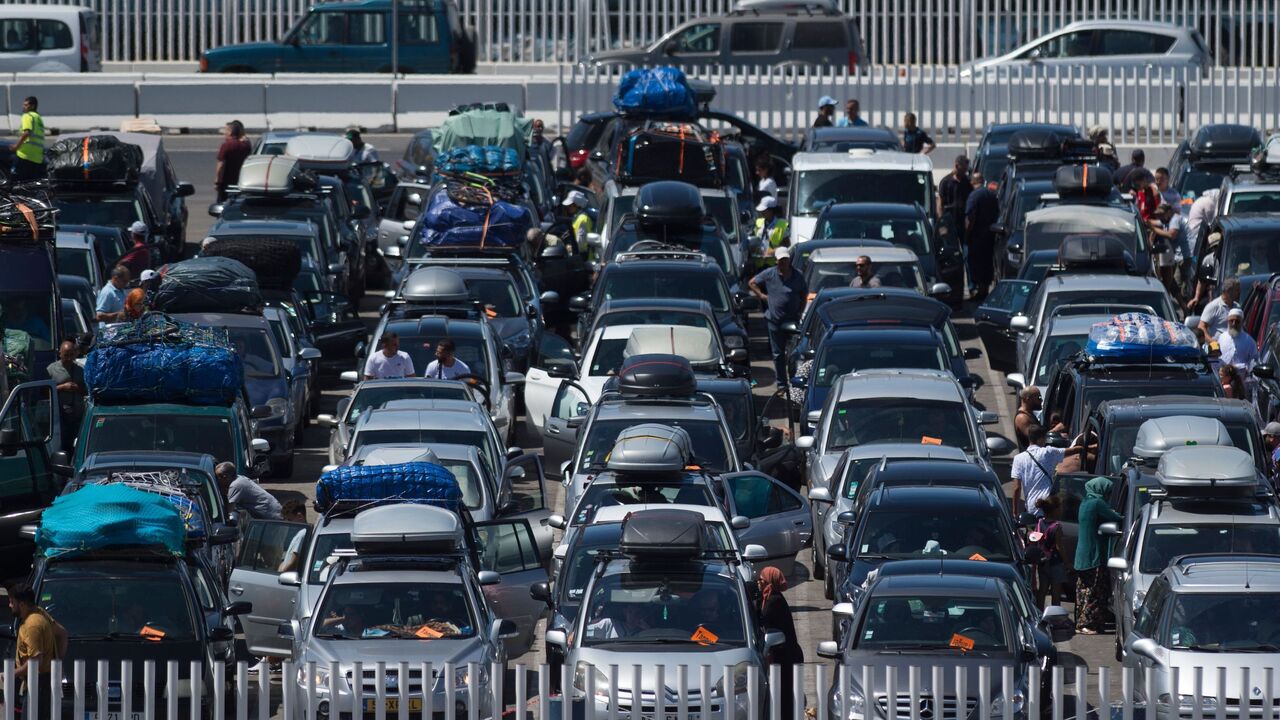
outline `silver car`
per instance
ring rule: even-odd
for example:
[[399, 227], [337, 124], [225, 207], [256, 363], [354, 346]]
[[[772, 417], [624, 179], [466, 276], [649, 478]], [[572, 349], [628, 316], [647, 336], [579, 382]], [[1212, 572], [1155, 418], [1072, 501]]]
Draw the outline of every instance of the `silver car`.
[[1199, 30], [1174, 24], [1129, 20], [1111, 19], [1073, 22], [1058, 30], [1043, 35], [1003, 55], [975, 61], [961, 67], [961, 75], [1016, 66], [1026, 67], [1036, 65], [1096, 67], [1100, 69], [1143, 67], [1190, 68], [1201, 72], [1212, 64], [1212, 57]]
[[365, 380], [356, 386], [351, 396], [339, 399], [335, 413], [317, 415], [317, 424], [331, 428], [328, 450], [328, 462], [335, 465], [342, 463], [356, 424], [363, 412], [383, 407], [386, 403], [396, 400], [431, 399], [467, 401], [474, 399], [475, 393], [463, 381], [419, 378]]
[[[1280, 596], [1280, 558], [1274, 556], [1208, 554], [1184, 556], [1157, 576], [1139, 609], [1137, 623], [1125, 640], [1125, 667], [1135, 668], [1134, 687], [1140, 700], [1155, 704], [1157, 719], [1168, 720], [1198, 716], [1208, 718], [1225, 711], [1227, 717], [1241, 717], [1240, 706], [1257, 705], [1263, 697], [1273, 698], [1280, 694], [1280, 681], [1267, 682], [1280, 660], [1280, 627], [1275, 620], [1275, 608]], [[1146, 696], [1149, 687], [1155, 697]]]

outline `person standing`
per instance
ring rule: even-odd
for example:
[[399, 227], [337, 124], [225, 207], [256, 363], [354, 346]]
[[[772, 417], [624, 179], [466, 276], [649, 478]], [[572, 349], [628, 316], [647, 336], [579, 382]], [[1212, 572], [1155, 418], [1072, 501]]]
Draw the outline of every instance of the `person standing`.
[[445, 338], [436, 343], [435, 358], [427, 367], [423, 377], [441, 379], [455, 379], [461, 376], [470, 375], [471, 371], [467, 364], [456, 357], [456, 344], [451, 338]]
[[44, 154], [45, 130], [42, 117], [38, 112], [38, 99], [34, 96], [28, 96], [22, 103], [23, 112], [20, 123], [20, 134], [18, 140], [12, 147], [15, 156], [14, 179], [18, 182], [28, 182], [45, 177]]
[[1110, 143], [1107, 129], [1099, 125], [1091, 127], [1088, 133], [1089, 139], [1093, 142], [1096, 155], [1099, 164], [1105, 167], [1113, 173], [1118, 169], [1119, 165], [1114, 145]]
[[127, 253], [118, 260], [117, 264], [128, 268], [132, 277], [140, 276], [142, 272], [150, 267], [151, 253], [147, 240], [149, 230], [147, 224], [140, 220], [132, 223], [129, 229], [132, 245]]
[[1183, 259], [1191, 252], [1185, 248], [1185, 222], [1183, 216], [1173, 206], [1166, 202], [1161, 202], [1156, 209], [1153, 217], [1147, 224], [1152, 237], [1152, 248], [1163, 246], [1163, 250], [1154, 254], [1153, 263], [1156, 267], [1157, 275], [1178, 305], [1182, 304], [1180, 288], [1176, 275], [1178, 267]]
[[837, 119], [835, 125], [838, 127], [863, 127], [867, 126], [867, 122], [860, 117], [860, 102], [856, 99], [850, 99], [846, 101], [844, 115]]
[[769, 156], [762, 156], [756, 160], [755, 169], [757, 179], [756, 196], [757, 201], [761, 200], [766, 196], [772, 197], [776, 201], [778, 193], [778, 186], [773, 176], [773, 164]]
[[228, 503], [238, 509], [245, 511], [251, 518], [278, 520], [282, 519], [282, 508], [279, 502], [255, 481], [238, 473], [236, 465], [230, 462], [222, 462], [215, 467], [215, 474], [220, 488], [224, 494]]
[[937, 216], [955, 237], [960, 237], [967, 200], [974, 188], [969, 173], [969, 160], [965, 155], [958, 155], [954, 162], [953, 169], [939, 182], [937, 190]]
[[973, 189], [965, 202], [965, 236], [968, 249], [968, 273], [972, 287], [971, 298], [979, 303], [987, 297], [993, 277], [995, 236], [990, 228], [999, 218], [999, 205], [995, 192], [986, 185], [981, 172], [974, 172], [971, 177]]
[[395, 379], [409, 377], [415, 375], [412, 360], [408, 353], [401, 350], [398, 334], [393, 331], [385, 331], [381, 337], [381, 348], [367, 359], [363, 374], [365, 380], [378, 379]]
[[588, 201], [584, 192], [577, 190], [572, 190], [560, 204], [566, 209], [566, 214], [572, 218], [571, 225], [574, 244], [573, 253], [583, 253], [588, 247], [587, 234], [594, 232], [594, 225], [590, 216], [586, 211]]
[[1275, 477], [1276, 470], [1280, 467], [1280, 422], [1276, 421], [1270, 421], [1264, 428], [1262, 433], [1265, 446], [1267, 448], [1272, 465], [1272, 476]]
[[1103, 630], [1110, 606], [1110, 583], [1109, 572], [1104, 563], [1104, 544], [1099, 535], [1099, 528], [1105, 522], [1123, 522], [1123, 517], [1110, 506], [1108, 499], [1112, 489], [1113, 482], [1105, 477], [1095, 477], [1085, 484], [1086, 496], [1078, 509], [1078, 536], [1073, 565], [1077, 575], [1076, 602], [1076, 632], [1085, 635], [1093, 635]]
[[756, 207], [758, 215], [755, 225], [754, 236], [759, 254], [761, 267], [772, 266], [776, 264], [775, 253], [789, 242], [789, 227], [787, 221], [779, 215], [776, 198], [769, 196], [764, 196]]
[[531, 128], [531, 136], [529, 146], [530, 153], [541, 153], [547, 163], [548, 168], [552, 167], [553, 146], [551, 142], [546, 139], [545, 134], [545, 124], [543, 120], [536, 118], [532, 121]]
[[1143, 149], [1134, 149], [1131, 153], [1131, 162], [1117, 170], [1113, 178], [1115, 185], [1119, 188], [1128, 188], [1130, 185], [1130, 176], [1134, 171], [1145, 168], [1145, 154]]
[[[24, 582], [7, 587], [9, 609], [19, 624], [16, 640], [15, 655], [15, 675], [19, 680], [18, 695], [20, 704], [27, 695], [26, 681], [29, 665], [35, 662], [39, 675], [39, 679], [36, 693], [38, 706], [35, 716], [44, 717], [53, 716], [48, 712], [52, 699], [50, 676], [52, 661], [65, 658], [68, 646], [68, 632], [47, 611], [37, 605], [35, 593], [30, 585]], [[32, 716], [22, 713], [30, 720]]]
[[1226, 329], [1229, 312], [1238, 306], [1237, 302], [1241, 292], [1239, 279], [1233, 277], [1224, 280], [1221, 294], [1206, 305], [1199, 317], [1199, 327], [1204, 331], [1207, 338], [1216, 339], [1221, 332]]
[[783, 643], [769, 650], [766, 659], [767, 665], [778, 665], [780, 672], [780, 692], [781, 717], [789, 720], [795, 717], [795, 692], [793, 667], [804, 662], [803, 650], [798, 640], [792, 612], [784, 595], [787, 585], [787, 580], [781, 571], [774, 566], [767, 566], [760, 571], [757, 582], [761, 598], [760, 625], [767, 631], [780, 631], [785, 639]]
[[1012, 462], [1010, 474], [1013, 484], [1012, 502], [1014, 517], [1019, 516], [1023, 512], [1031, 512], [1038, 515], [1037, 501], [1054, 493], [1055, 469], [1067, 455], [1081, 454], [1085, 449], [1081, 446], [1064, 449], [1047, 446], [1047, 429], [1039, 424], [1033, 424], [1027, 430], [1028, 448], [1015, 456]]
[[1020, 396], [1020, 404], [1014, 418], [1014, 429], [1018, 447], [1020, 451], [1024, 451], [1030, 446], [1029, 431], [1032, 426], [1037, 424], [1036, 413], [1042, 408], [1042, 398], [1040, 389], [1033, 385], [1022, 389]]
[[76, 361], [79, 356], [78, 346], [71, 340], [64, 340], [59, 347], [58, 359], [47, 366], [48, 376], [56, 385], [60, 410], [60, 417], [63, 448], [69, 450], [74, 444], [75, 439], [78, 435], [84, 412], [84, 399], [87, 393], [83, 369]]
[[1196, 247], [1202, 230], [1210, 226], [1216, 217], [1218, 196], [1220, 191], [1217, 187], [1204, 192], [1193, 202], [1186, 221], [1186, 233], [1188, 242], [1192, 248]]
[[903, 148], [905, 152], [917, 154], [929, 154], [935, 149], [936, 145], [933, 139], [922, 129], [917, 126], [917, 116], [913, 113], [909, 112], [904, 115]]
[[820, 98], [818, 105], [818, 114], [813, 124], [813, 127], [830, 127], [834, 126], [834, 115], [836, 102], [834, 98], [825, 95]]
[[1258, 348], [1256, 343], [1250, 335], [1242, 329], [1244, 313], [1241, 308], [1233, 308], [1228, 312], [1227, 327], [1216, 338], [1221, 350], [1221, 363], [1234, 365], [1241, 375], [1247, 378], [1258, 358]]
[[228, 194], [228, 188], [238, 184], [241, 167], [253, 150], [246, 136], [243, 124], [236, 119], [225, 125], [222, 130], [225, 139], [218, 150], [215, 172], [215, 186], [217, 202], [225, 202]]
[[100, 327], [110, 323], [126, 320], [125, 303], [127, 295], [127, 287], [131, 279], [129, 268], [117, 264], [113, 269], [109, 280], [98, 293], [95, 311]]
[[1036, 590], [1037, 600], [1043, 607], [1046, 599], [1053, 605], [1059, 604], [1063, 586], [1068, 580], [1060, 545], [1061, 533], [1060, 515], [1062, 502], [1060, 496], [1050, 495], [1037, 500], [1036, 507], [1038, 518], [1035, 528], [1028, 536], [1028, 542], [1039, 546], [1043, 555], [1041, 562], [1037, 565]]
[[354, 128], [348, 130], [344, 135], [352, 144], [354, 151], [353, 161], [357, 163], [378, 163], [380, 160], [377, 150], [371, 145], [363, 140], [360, 131]]
[[1170, 205], [1176, 208], [1180, 206], [1182, 200], [1182, 196], [1177, 190], [1172, 188], [1170, 184], [1171, 178], [1169, 169], [1165, 167], [1160, 167], [1156, 169], [1154, 177], [1161, 201]]
[[785, 355], [788, 335], [782, 328], [785, 323], [798, 321], [807, 299], [808, 288], [804, 278], [793, 269], [790, 250], [786, 245], [776, 249], [774, 255], [776, 266], [763, 269], [749, 281], [749, 288], [766, 306], [765, 316], [770, 349], [773, 360], [778, 395], [784, 396], [789, 382], [786, 373]]

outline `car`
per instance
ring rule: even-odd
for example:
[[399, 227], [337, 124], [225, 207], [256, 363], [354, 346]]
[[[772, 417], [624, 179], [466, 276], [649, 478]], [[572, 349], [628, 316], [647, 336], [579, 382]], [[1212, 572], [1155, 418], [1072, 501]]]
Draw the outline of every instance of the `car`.
[[317, 415], [317, 424], [331, 428], [328, 449], [328, 463], [336, 465], [342, 462], [350, 440], [350, 435], [362, 414], [369, 410], [383, 407], [388, 402], [396, 400], [434, 399], [478, 402], [474, 390], [463, 381], [431, 379], [417, 377], [397, 379], [367, 379], [357, 384], [350, 396], [338, 399], [335, 413]]
[[377, 247], [393, 278], [397, 276], [405, 261], [410, 239], [413, 229], [425, 208], [425, 201], [432, 187], [426, 182], [400, 182], [391, 192], [379, 216]]
[[85, 7], [64, 7], [29, 4], [15, 4], [4, 8], [0, 16], [0, 23], [6, 27], [6, 39], [0, 54], [0, 71], [6, 72], [37, 73], [102, 72], [102, 18], [97, 12]]
[[[1183, 214], [1189, 213], [1190, 205], [1205, 191], [1219, 188], [1234, 166], [1249, 163], [1253, 149], [1263, 147], [1263, 138], [1260, 131], [1250, 126], [1237, 124], [1215, 123], [1200, 126], [1192, 136], [1180, 142], [1173, 152], [1168, 163], [1170, 174], [1170, 188], [1178, 192], [1182, 199], [1180, 209]], [[1189, 243], [1194, 246], [1198, 238], [1189, 238]]]
[[[325, 242], [322, 224], [310, 218], [299, 219], [279, 218], [248, 218], [232, 219], [225, 213], [213, 223], [205, 236], [220, 240], [227, 239], [254, 240], [260, 238], [277, 238], [291, 241], [298, 247], [301, 257], [317, 267], [327, 268], [334, 262], [338, 262], [340, 258], [330, 255], [330, 249]], [[326, 286], [324, 290], [333, 290], [332, 286]], [[301, 292], [307, 289], [298, 288]]]
[[827, 152], [834, 153], [843, 153], [853, 149], [864, 149], [894, 151], [902, 151], [901, 139], [892, 131], [882, 127], [858, 126], [832, 127], [811, 127], [806, 132], [799, 151], [809, 153]]
[[[1155, 717], [1165, 719], [1180, 717], [1197, 705], [1237, 707], [1254, 701], [1245, 695], [1249, 690], [1231, 679], [1264, 678], [1277, 658], [1277, 639], [1270, 627], [1267, 607], [1280, 588], [1280, 559], [1260, 554], [1196, 552], [1175, 559], [1154, 581], [1139, 607], [1133, 629], [1124, 639], [1125, 670], [1133, 669], [1137, 699], [1154, 705]], [[1225, 679], [1215, 672], [1201, 674], [1199, 668], [1208, 665], [1228, 668]]]
[[423, 129], [413, 133], [407, 146], [401, 158], [396, 160], [392, 164], [393, 171], [400, 180], [402, 184], [423, 181], [428, 184], [434, 172], [436, 158], [434, 146], [434, 137], [432, 129]]
[[724, 66], [798, 65], [839, 66], [855, 73], [865, 68], [867, 61], [857, 25], [830, 1], [803, 5], [755, 0], [751, 0], [726, 14], [690, 19], [665, 34], [649, 47], [601, 51], [587, 56], [582, 63], [593, 67], [662, 65], [697, 66], [710, 64]]
[[[804, 308], [799, 323], [783, 323], [783, 330], [795, 338], [789, 343], [788, 360], [789, 375], [794, 376], [799, 362], [812, 357], [818, 342], [826, 333], [830, 326], [830, 317], [817, 312], [828, 303], [852, 297], [873, 297], [894, 302], [898, 301], [911, 302], [922, 297], [913, 289], [888, 287], [876, 288], [853, 288], [847, 287], [829, 287], [819, 290]], [[831, 241], [811, 240], [803, 246], [823, 245]]]
[[[727, 275], [735, 278], [741, 275], [746, 257], [744, 249], [750, 231], [740, 206], [738, 193], [729, 188], [680, 188], [671, 181], [660, 181], [637, 187], [618, 187], [614, 180], [606, 185], [603, 206], [600, 212], [600, 234], [588, 234], [588, 240], [602, 257], [609, 258], [617, 254], [611, 250], [613, 236], [623, 232], [623, 224], [631, 217], [638, 219], [642, 227], [647, 224], [646, 215], [653, 208], [671, 200], [665, 190], [677, 189], [691, 194], [696, 193], [701, 199], [701, 214], [717, 224], [727, 244]], [[703, 242], [694, 247], [722, 263], [723, 250]], [[678, 245], [689, 245], [684, 240], [667, 236], [662, 239]], [[646, 235], [640, 232], [640, 240], [646, 239]]]
[[645, 221], [642, 216], [634, 213], [623, 216], [614, 228], [608, 247], [603, 254], [602, 263], [606, 265], [621, 259], [695, 259], [700, 255], [709, 258], [723, 273], [734, 291], [741, 273], [741, 244], [739, 235], [730, 235], [712, 218], [704, 216], [697, 222], [677, 225], [673, 223], [656, 224]]
[[1100, 70], [1123, 69], [1137, 67], [1183, 68], [1197, 72], [1207, 72], [1214, 60], [1198, 30], [1177, 24], [1123, 19], [1074, 21], [1057, 30], [1046, 33], [1003, 55], [976, 60], [961, 66], [962, 76], [991, 73], [1004, 68], [1035, 66], [1096, 68]]
[[92, 287], [100, 288], [104, 285], [110, 269], [107, 265], [107, 259], [101, 256], [93, 236], [87, 233], [60, 231], [56, 234], [56, 257], [60, 272], [78, 276], [88, 281]]
[[366, 451], [368, 446], [391, 446], [424, 445], [432, 443], [473, 444], [478, 448], [490, 474], [496, 476], [504, 470], [508, 452], [502, 448], [497, 430], [482, 408], [472, 400], [414, 399], [390, 400], [378, 408], [371, 408], [362, 413], [344, 450], [343, 461]]
[[557, 305], [561, 302], [560, 294], [549, 288], [544, 289], [551, 264], [545, 259], [541, 259], [540, 266], [535, 268], [532, 262], [519, 252], [492, 251], [469, 249], [432, 249], [428, 255], [425, 247], [420, 243], [410, 247], [411, 252], [407, 256], [405, 266], [400, 272], [407, 274], [423, 267], [457, 268], [483, 268], [504, 270], [514, 283], [520, 302], [536, 311], [541, 324], [546, 325], [544, 305]]
[[[201, 73], [350, 72], [445, 73], [472, 73], [478, 57], [475, 30], [463, 27], [458, 7], [452, 1], [436, 0], [400, 12], [394, 21], [391, 0], [350, 0], [341, 4], [314, 7], [278, 41], [247, 43], [210, 48], [201, 55], [199, 68]], [[399, 27], [398, 57], [394, 58], [389, 27]]]
[[768, 416], [762, 413], [758, 414], [750, 380], [743, 377], [719, 378], [703, 377], [697, 379], [697, 392], [706, 394], [716, 401], [725, 417], [726, 426], [735, 445], [737, 455], [746, 463], [756, 464], [762, 455], [779, 447], [784, 439], [781, 430], [770, 425]]
[[859, 257], [870, 257], [873, 274], [882, 287], [905, 287], [929, 296], [950, 296], [952, 288], [944, 283], [926, 284], [918, 256], [912, 250], [898, 246], [884, 247], [877, 245], [848, 245], [836, 248], [823, 248], [816, 250], [808, 256], [803, 273], [811, 297], [824, 288], [848, 286], [857, 274], [855, 265]]
[[356, 249], [354, 261], [363, 262], [365, 267], [355, 268], [360, 283], [366, 283], [369, 276], [381, 271], [377, 240], [379, 220], [378, 215], [379, 206], [365, 173], [373, 175], [372, 168], [381, 169], [381, 163], [359, 163], [352, 142], [343, 135], [307, 132], [291, 137], [285, 147], [285, 154], [298, 160], [300, 170], [314, 172], [327, 198], [331, 200], [342, 231], [350, 230], [353, 245]]
[[[1216, 217], [1245, 213], [1274, 213], [1280, 206], [1280, 142], [1273, 137], [1268, 139], [1263, 147], [1252, 155], [1249, 165], [1234, 165], [1221, 182], [1216, 205]], [[1202, 241], [1208, 233], [1203, 230], [1198, 241]]]
[[1141, 312], [1155, 314], [1155, 309], [1148, 306], [1136, 305], [1116, 305], [1081, 303], [1059, 306], [1051, 315], [1042, 331], [1034, 334], [1030, 343], [1018, 343], [1016, 367], [1018, 371], [1007, 376], [1005, 383], [1019, 393], [1025, 388], [1033, 386], [1040, 390], [1042, 396], [1058, 366], [1076, 355], [1085, 348], [1090, 331], [1094, 324], [1107, 322], [1117, 315], [1127, 312]]
[[[1256, 284], [1265, 283], [1273, 273], [1280, 270], [1280, 250], [1267, 240], [1280, 230], [1280, 219], [1272, 212], [1240, 212], [1218, 217], [1207, 227], [1196, 249], [1196, 257], [1202, 260], [1196, 271], [1196, 280], [1214, 288], [1221, 288], [1226, 279], [1235, 278], [1240, 282], [1240, 297], [1247, 298]], [[1221, 241], [1211, 248], [1208, 241], [1209, 234], [1218, 234]], [[1206, 267], [1203, 263], [1210, 256], [1217, 262], [1211, 267]]]
[[[99, 257], [107, 268], [114, 267], [118, 260], [128, 252], [132, 244], [126, 228], [95, 225], [81, 225], [59, 222], [58, 227], [59, 232], [82, 233], [90, 235], [96, 246]], [[159, 266], [162, 260], [160, 247], [153, 244], [152, 262], [153, 266]]]
[[905, 247], [916, 253], [927, 287], [937, 283], [945, 283], [954, 289], [948, 299], [957, 303], [964, 289], [964, 271], [963, 254], [958, 241], [936, 233], [924, 209], [919, 205], [902, 205], [874, 203], [831, 204], [820, 213], [811, 243], [819, 239], [865, 239], [886, 240], [900, 247]]
[[789, 221], [792, 247], [813, 239], [819, 213], [829, 204], [868, 202], [920, 205], [935, 223], [933, 164], [927, 156], [893, 151], [855, 149], [844, 153], [797, 153], [793, 159], [791, 188], [788, 197], [787, 217]]
[[319, 401], [320, 390], [318, 386], [318, 363], [322, 356], [321, 351], [315, 347], [289, 308], [275, 302], [264, 307], [263, 315], [268, 321], [274, 340], [280, 350], [280, 359], [288, 381], [289, 400], [297, 421], [293, 426], [296, 443], [302, 443], [304, 430], [309, 426]]
[[[584, 342], [593, 337], [599, 329], [619, 325], [684, 325], [706, 329], [718, 335], [720, 330], [714, 313], [707, 301], [669, 298], [633, 298], [635, 299], [604, 300], [592, 315], [592, 323], [585, 336], [579, 339]], [[741, 336], [729, 336], [734, 339], [720, 338], [720, 342], [725, 348], [727, 353], [731, 353], [736, 349], [745, 347], [734, 342], [741, 340]]]
[[1078, 204], [1062, 204], [1030, 211], [1026, 214], [1020, 240], [1010, 236], [1004, 260], [1008, 275], [1017, 275], [1027, 254], [1039, 251], [1059, 250], [1066, 239], [1086, 237], [1102, 241], [1113, 238], [1121, 243], [1126, 253], [1126, 262], [1135, 274], [1147, 274], [1151, 269], [1151, 250], [1147, 245], [1145, 227], [1131, 208], [1119, 208], [1090, 205], [1086, 211]]
[[1008, 141], [1015, 134], [1024, 130], [1047, 131], [1065, 137], [1079, 137], [1079, 130], [1075, 127], [1067, 125], [1042, 123], [992, 123], [985, 128], [973, 157], [972, 169], [982, 174], [987, 183], [998, 182], [1009, 162]]

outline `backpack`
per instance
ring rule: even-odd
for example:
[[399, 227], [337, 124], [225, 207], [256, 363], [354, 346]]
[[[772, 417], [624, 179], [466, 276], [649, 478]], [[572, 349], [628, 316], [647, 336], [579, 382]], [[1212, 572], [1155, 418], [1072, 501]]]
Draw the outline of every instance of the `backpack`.
[[1051, 522], [1043, 528], [1044, 518], [1038, 518], [1035, 529], [1028, 534], [1027, 539], [1040, 550], [1041, 563], [1051, 563], [1060, 560], [1057, 549], [1053, 546], [1051, 540], [1062, 524], [1057, 521]]

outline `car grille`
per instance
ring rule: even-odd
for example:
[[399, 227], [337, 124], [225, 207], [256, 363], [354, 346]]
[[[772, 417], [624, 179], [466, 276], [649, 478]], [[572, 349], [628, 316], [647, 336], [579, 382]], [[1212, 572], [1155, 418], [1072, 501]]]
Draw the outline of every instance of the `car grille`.
[[[915, 716], [920, 720], [961, 720], [973, 713], [977, 706], [977, 698], [967, 698], [964, 716], [956, 716], [957, 700], [953, 696], [939, 700], [928, 694], [920, 694], [915, 701], [919, 709]], [[897, 694], [895, 714], [890, 720], [913, 720], [911, 693]], [[890, 718], [888, 697], [880, 696], [877, 701], [881, 717]]]
[[[377, 684], [377, 671], [376, 667], [361, 667], [362, 680], [361, 684], [362, 694], [369, 696], [376, 695], [378, 689]], [[387, 696], [395, 696], [399, 694], [400, 680], [398, 667], [387, 667], [384, 672], [384, 685]], [[419, 694], [423, 692], [422, 673], [421, 668], [410, 668], [408, 672], [408, 684], [405, 689], [408, 694]], [[432, 689], [440, 672], [433, 668], [431, 678]], [[352, 671], [348, 670], [346, 674], [346, 679], [349, 685], [353, 685], [352, 680]]]
[[[664, 716], [670, 717], [675, 716], [681, 711], [679, 701], [670, 694], [664, 698], [661, 707], [656, 701], [655, 694], [651, 691], [643, 691], [641, 697], [641, 706], [637, 711], [633, 708], [632, 697], [629, 691], [619, 691], [617, 699], [618, 703], [617, 709], [619, 713], [631, 713], [636, 712], [643, 717], [652, 717], [656, 720], [663, 720]], [[690, 690], [686, 697], [686, 708], [690, 718], [701, 717], [704, 712], [717, 713], [721, 710], [721, 702], [717, 699], [711, 700], [709, 708], [704, 708], [700, 692]]]

